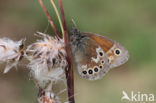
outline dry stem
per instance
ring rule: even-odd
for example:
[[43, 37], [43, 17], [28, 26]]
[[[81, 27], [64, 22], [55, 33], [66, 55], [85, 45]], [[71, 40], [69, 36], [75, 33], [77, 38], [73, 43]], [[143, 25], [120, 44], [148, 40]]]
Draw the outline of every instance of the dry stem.
[[68, 66], [66, 69], [66, 76], [67, 80], [68, 92], [68, 98], [69, 102], [74, 103], [75, 103], [74, 96], [74, 78], [72, 64], [71, 49], [69, 43], [69, 39], [67, 29], [65, 17], [62, 3], [62, 0], [58, 0], [59, 2], [60, 9], [61, 11], [61, 15], [63, 23], [64, 31], [64, 36], [66, 47], [67, 56]]
[[40, 4], [46, 15], [51, 25], [52, 29], [53, 29], [55, 34], [57, 38], [60, 38], [60, 36], [56, 28], [52, 19], [49, 14], [47, 9], [45, 7], [42, 1], [43, 0], [38, 0]]

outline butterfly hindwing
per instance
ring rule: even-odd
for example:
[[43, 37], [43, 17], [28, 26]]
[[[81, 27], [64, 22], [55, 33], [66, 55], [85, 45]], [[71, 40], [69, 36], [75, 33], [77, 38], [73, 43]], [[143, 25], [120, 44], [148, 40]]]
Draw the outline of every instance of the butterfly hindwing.
[[108, 60], [104, 51], [98, 43], [97, 44], [95, 40], [93, 40], [85, 34], [78, 31], [76, 31], [72, 32], [73, 35], [71, 37], [71, 43], [72, 51], [74, 58], [75, 63], [77, 68], [78, 73], [84, 78], [91, 80], [94, 80], [102, 78], [109, 70], [109, 65]]

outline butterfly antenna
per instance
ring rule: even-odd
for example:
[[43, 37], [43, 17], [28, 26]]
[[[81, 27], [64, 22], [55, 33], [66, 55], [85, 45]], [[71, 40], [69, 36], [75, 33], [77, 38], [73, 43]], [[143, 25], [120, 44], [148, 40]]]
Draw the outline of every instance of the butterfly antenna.
[[72, 26], [73, 27], [77, 28], [77, 26], [73, 18], [72, 20], [71, 18]]
[[71, 18], [72, 26], [71, 33], [74, 34], [79, 34], [80, 32], [77, 28], [77, 26], [74, 20], [72, 19]]

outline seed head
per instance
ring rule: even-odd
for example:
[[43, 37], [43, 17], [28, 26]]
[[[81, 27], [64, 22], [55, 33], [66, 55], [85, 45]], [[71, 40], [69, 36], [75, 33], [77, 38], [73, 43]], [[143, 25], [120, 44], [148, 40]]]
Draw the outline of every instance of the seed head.
[[13, 67], [17, 65], [20, 60], [21, 60], [24, 55], [24, 49], [23, 51], [24, 44], [22, 43], [26, 40], [25, 39], [18, 41], [14, 41], [7, 38], [1, 38], [0, 41], [0, 63], [5, 63], [7, 64], [4, 70], [4, 73], [6, 73]]
[[58, 40], [57, 38], [49, 36], [49, 35], [41, 33], [42, 32], [37, 32], [38, 36], [41, 36], [42, 38], [42, 40], [38, 40], [34, 43], [29, 46], [28, 47], [26, 51], [27, 57], [30, 62], [28, 65], [28, 66], [31, 70], [31, 73], [32, 75], [37, 81], [42, 88], [45, 88], [46, 84], [50, 81], [56, 81], [62, 78], [60, 77], [65, 74], [64, 73], [64, 72], [66, 65], [67, 67], [66, 54], [64, 42], [62, 39]]
[[58, 100], [60, 99], [52, 92], [42, 91], [39, 97], [38, 98], [38, 102], [41, 103], [62, 103]]

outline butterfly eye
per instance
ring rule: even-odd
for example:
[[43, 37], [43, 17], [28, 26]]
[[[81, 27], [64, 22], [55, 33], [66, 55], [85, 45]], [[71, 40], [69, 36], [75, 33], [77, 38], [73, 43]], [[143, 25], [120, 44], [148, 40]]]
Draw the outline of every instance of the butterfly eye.
[[94, 72], [91, 70], [89, 70], [88, 73], [91, 74]]
[[98, 72], [99, 69], [96, 67], [94, 69], [95, 72]]
[[101, 57], [105, 54], [101, 51], [100, 50], [99, 54]]
[[113, 52], [118, 56], [121, 54], [121, 50], [119, 49], [117, 49]]
[[103, 64], [106, 62], [103, 60], [100, 62]]
[[102, 65], [99, 66], [101, 70], [103, 67]]
[[84, 71], [81, 73], [86, 74], [87, 74], [87, 71]]

